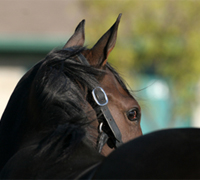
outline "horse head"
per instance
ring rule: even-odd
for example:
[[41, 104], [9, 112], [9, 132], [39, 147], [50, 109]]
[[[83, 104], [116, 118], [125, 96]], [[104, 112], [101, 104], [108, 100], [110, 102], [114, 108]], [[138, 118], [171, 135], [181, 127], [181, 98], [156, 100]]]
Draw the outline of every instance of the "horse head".
[[[118, 26], [120, 21], [121, 15], [120, 13], [116, 21], [113, 25], [97, 42], [93, 47], [94, 48], [83, 50], [81, 53], [86, 59], [89, 63], [89, 65], [98, 69], [104, 71], [104, 76], [100, 78], [97, 75], [96, 77], [100, 86], [104, 89], [107, 95], [108, 99], [108, 107], [122, 135], [122, 140], [124, 143], [138, 136], [142, 135], [140, 124], [141, 109], [138, 103], [135, 99], [130, 93], [116, 71], [107, 63], [108, 57], [110, 53], [113, 49], [115, 45], [117, 37]], [[65, 49], [69, 48], [78, 47], [83, 47], [85, 39], [85, 35], [84, 30], [85, 20], [80, 22], [71, 38], [68, 41], [63, 48]], [[102, 151], [102, 154], [107, 155], [113, 150], [111, 144], [106, 144]], [[100, 120], [92, 122], [95, 124], [96, 130], [99, 125]], [[86, 92], [85, 96], [88, 96], [88, 92]], [[94, 106], [88, 109], [94, 109]]]
[[85, 34], [84, 33], [84, 20], [78, 25], [74, 33], [61, 50], [55, 50], [49, 53], [46, 57], [27, 72], [18, 83], [10, 99], [2, 117], [0, 127], [0, 169], [6, 164], [9, 159], [16, 159], [11, 157], [20, 152], [33, 152], [27, 157], [41, 157], [49, 159], [53, 158], [52, 162], [56, 162], [68, 158], [80, 144], [85, 144], [97, 152], [99, 151], [101, 155], [106, 156], [116, 148], [122, 144], [142, 135], [140, 124], [141, 110], [138, 103], [128, 90], [119, 75], [107, 61], [110, 53], [114, 47], [116, 42], [118, 26], [120, 21], [121, 16], [120, 14], [115, 23], [97, 42], [90, 50], [84, 47]]

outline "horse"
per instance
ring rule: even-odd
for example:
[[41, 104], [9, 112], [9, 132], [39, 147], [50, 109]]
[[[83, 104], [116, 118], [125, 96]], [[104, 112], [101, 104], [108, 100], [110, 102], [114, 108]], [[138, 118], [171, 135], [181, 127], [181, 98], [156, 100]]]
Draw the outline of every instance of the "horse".
[[91, 168], [96, 167], [113, 151], [125, 143], [143, 134], [140, 126], [141, 116], [141, 109], [135, 98], [133, 97], [120, 76], [117, 72], [107, 61], [109, 55], [116, 43], [117, 33], [119, 24], [121, 17], [121, 13], [115, 22], [111, 27], [97, 42], [91, 49], [84, 47], [85, 35], [84, 28], [85, 24], [85, 20], [80, 21], [73, 34], [69, 39], [62, 49], [52, 50], [46, 57], [31, 68], [20, 80], [14, 90], [11, 96], [1, 119], [0, 126], [0, 179], [74, 179]]

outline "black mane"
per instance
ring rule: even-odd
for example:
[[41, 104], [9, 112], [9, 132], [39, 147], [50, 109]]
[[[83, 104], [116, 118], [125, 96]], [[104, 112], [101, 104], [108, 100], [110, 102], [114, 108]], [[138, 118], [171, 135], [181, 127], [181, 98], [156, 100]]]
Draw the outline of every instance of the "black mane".
[[[48, 135], [41, 143], [39, 147], [41, 153], [48, 151], [52, 152], [53, 147], [55, 150], [55, 145], [58, 141], [58, 138], [65, 139], [65, 148], [61, 147], [59, 149], [65, 149], [65, 151], [60, 153], [60, 157], [64, 158], [74, 150], [77, 144], [86, 136], [90, 141], [89, 142], [95, 149], [97, 139], [87, 132], [88, 128], [94, 128], [89, 124], [96, 119], [92, 119], [88, 118], [91, 112], [83, 108], [87, 103], [91, 104], [92, 103], [90, 98], [87, 98], [88, 102], [83, 98], [85, 98], [85, 94], [89, 94], [98, 84], [97, 80], [93, 77], [97, 76], [99, 77], [104, 75], [104, 72], [90, 66], [87, 66], [78, 61], [76, 55], [82, 52], [83, 48], [78, 49], [60, 50], [51, 52], [45, 59], [45, 63], [40, 68], [40, 73], [37, 74], [35, 80], [35, 87], [34, 91], [36, 92], [35, 96], [39, 98], [39, 104], [42, 104], [41, 109], [42, 114], [44, 120], [48, 120], [42, 122], [42, 127], [46, 126], [48, 132], [47, 126], [49, 125], [50, 132], [52, 132], [50, 136]], [[59, 152], [56, 148], [57, 153]]]
[[[16, 87], [11, 97], [7, 107], [2, 117], [0, 129], [0, 147], [5, 147], [0, 153], [3, 156], [7, 153], [8, 157], [0, 157], [3, 159], [1, 166], [18, 150], [23, 147], [20, 146], [37, 144], [37, 157], [45, 154], [49, 157], [54, 156], [60, 160], [67, 157], [70, 153], [74, 151], [75, 147], [83, 140], [88, 143], [95, 149], [97, 141], [97, 137], [87, 133], [91, 127], [91, 122], [97, 120], [96, 118], [91, 119], [90, 115], [96, 113], [98, 118], [102, 118], [99, 108], [96, 106], [91, 96], [91, 92], [98, 84], [97, 79], [101, 79], [105, 75], [105, 71], [89, 66], [83, 64], [78, 60], [76, 55], [82, 52], [86, 48], [74, 48], [73, 50], [69, 49], [55, 50], [49, 53], [44, 60], [40, 62], [24, 75]], [[124, 89], [128, 92], [122, 80], [116, 71], [107, 63], [106, 66], [114, 75]], [[88, 110], [86, 109], [88, 102], [95, 110]], [[11, 132], [7, 139], [2, 138], [8, 134], [7, 129]], [[54, 151], [57, 155], [52, 155]]]

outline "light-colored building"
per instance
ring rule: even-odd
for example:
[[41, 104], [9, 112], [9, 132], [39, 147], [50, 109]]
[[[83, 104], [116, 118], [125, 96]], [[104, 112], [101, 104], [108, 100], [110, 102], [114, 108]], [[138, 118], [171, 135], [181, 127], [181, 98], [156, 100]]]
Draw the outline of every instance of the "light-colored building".
[[9, 98], [14, 88], [19, 80], [27, 70], [43, 57], [51, 50], [56, 47], [64, 45], [69, 36], [73, 33], [75, 27], [83, 18], [83, 9], [80, 1], [70, 0], [16, 0], [1, 0], [0, 3], [0, 117], [1, 117]]

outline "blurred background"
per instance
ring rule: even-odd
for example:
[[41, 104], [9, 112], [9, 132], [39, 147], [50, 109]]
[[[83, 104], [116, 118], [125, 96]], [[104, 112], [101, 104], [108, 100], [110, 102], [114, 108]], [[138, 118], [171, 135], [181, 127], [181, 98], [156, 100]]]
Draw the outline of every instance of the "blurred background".
[[142, 128], [144, 133], [171, 127], [200, 127], [200, 1], [196, 0], [105, 0], [0, 0], [0, 117], [3, 112], [10, 96], [15, 86], [24, 73], [45, 56], [51, 49], [62, 47], [73, 33], [76, 26], [82, 19], [86, 19], [85, 34], [86, 32], [86, 45], [90, 47], [109, 29], [116, 19], [119, 13], [123, 14], [119, 28], [117, 44], [115, 48], [109, 56], [109, 61], [118, 71], [128, 84], [133, 94], [140, 104], [142, 109]]

